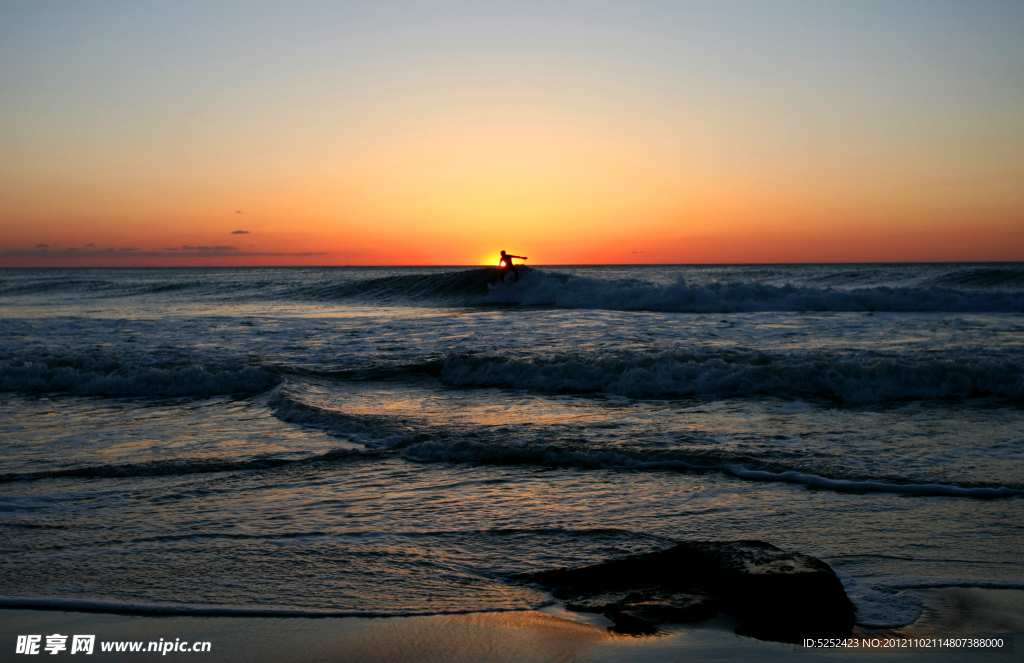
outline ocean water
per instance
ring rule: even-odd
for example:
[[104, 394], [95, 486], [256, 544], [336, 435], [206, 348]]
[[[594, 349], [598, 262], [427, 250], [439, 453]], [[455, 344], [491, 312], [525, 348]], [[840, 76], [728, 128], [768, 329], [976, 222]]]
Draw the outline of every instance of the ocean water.
[[520, 282], [497, 285], [491, 268], [295, 268], [0, 270], [0, 606], [59, 606], [159, 613], [389, 615], [538, 608], [551, 600], [542, 590], [515, 582], [518, 574], [664, 548], [679, 540], [758, 539], [823, 559], [840, 574], [865, 626], [893, 626], [914, 621], [922, 608], [907, 587], [1024, 587], [1024, 264], [843, 265], [544, 267], [524, 270]]

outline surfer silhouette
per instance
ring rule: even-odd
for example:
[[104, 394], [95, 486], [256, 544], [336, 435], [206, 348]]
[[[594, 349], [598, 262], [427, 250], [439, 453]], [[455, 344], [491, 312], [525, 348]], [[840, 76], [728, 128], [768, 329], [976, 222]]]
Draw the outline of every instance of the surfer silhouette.
[[518, 281], [519, 275], [517, 268], [513, 265], [512, 260], [514, 257], [523, 260], [529, 259], [527, 257], [511, 255], [502, 250], [499, 263], [499, 278], [502, 283], [510, 270], [515, 276], [515, 281]]

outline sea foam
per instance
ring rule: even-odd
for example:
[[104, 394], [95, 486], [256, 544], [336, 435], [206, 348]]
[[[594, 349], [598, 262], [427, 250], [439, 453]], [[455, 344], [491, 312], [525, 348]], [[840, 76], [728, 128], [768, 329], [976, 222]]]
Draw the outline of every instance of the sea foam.
[[877, 588], [862, 580], [850, 576], [838, 570], [832, 569], [843, 584], [844, 591], [855, 607], [857, 625], [870, 628], [893, 628], [913, 623], [922, 615], [922, 602], [916, 595], [893, 588]]
[[765, 395], [789, 397], [822, 397], [852, 404], [989, 396], [1017, 399], [1024, 397], [1024, 367], [1012, 359], [986, 358], [896, 357], [865, 354], [834, 356], [818, 354], [771, 354], [759, 352], [713, 352], [667, 351], [652, 353], [624, 353], [612, 355], [567, 355], [550, 358], [526, 359], [455, 354], [449, 355], [441, 372], [442, 381], [450, 385], [501, 386], [551, 392], [600, 392], [635, 397], [703, 396], [714, 397]]
[[574, 309], [639, 310], [677, 312], [838, 311], [922, 312], [1024, 312], [1024, 292], [968, 292], [946, 287], [875, 287], [851, 289], [820, 288], [792, 285], [778, 286], [755, 282], [731, 283], [714, 282], [704, 285], [690, 285], [682, 278], [671, 284], [665, 285], [637, 280], [608, 280], [572, 276], [535, 270], [514, 284], [490, 285], [488, 294], [478, 301], [483, 304], [515, 304], [527, 306], [551, 306]]
[[8, 360], [0, 362], [0, 391], [43, 392], [68, 392], [78, 395], [145, 396], [204, 396], [226, 394], [259, 392], [279, 382], [278, 376], [264, 369], [248, 366], [231, 366], [225, 367], [194, 365], [175, 367], [140, 366], [113, 360], [53, 358], [33, 361]]

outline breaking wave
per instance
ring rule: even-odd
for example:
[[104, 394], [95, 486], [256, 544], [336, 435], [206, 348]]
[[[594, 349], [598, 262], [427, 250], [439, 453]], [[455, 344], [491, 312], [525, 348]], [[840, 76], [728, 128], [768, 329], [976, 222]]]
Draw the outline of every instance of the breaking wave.
[[785, 356], [754, 352], [707, 353], [667, 351], [658, 353], [603, 356], [565, 356], [542, 359], [512, 359], [503, 357], [450, 354], [441, 372], [442, 382], [459, 386], [500, 386], [551, 392], [604, 393], [638, 397], [716, 397], [761, 395], [826, 398], [850, 404], [992, 396], [1015, 399], [1024, 398], [1024, 365], [1009, 359], [954, 359], [874, 356], [868, 355], [841, 356], [803, 355]]
[[934, 284], [941, 286], [985, 288], [1010, 286], [1016, 288], [1024, 287], [1024, 270], [1017, 265], [1011, 266], [987, 267], [979, 267], [968, 269], [956, 270], [935, 279]]
[[[499, 284], [496, 266], [440, 272], [433, 268], [385, 268], [384, 277], [372, 269], [263, 272], [138, 270], [127, 275], [97, 269], [71, 274], [43, 270], [0, 281], [0, 298], [51, 298], [55, 301], [136, 297], [218, 302], [271, 301], [294, 302], [354, 301], [374, 304], [433, 306], [538, 306], [561, 308], [709, 313], [784, 311], [973, 312], [1024, 312], [1024, 271], [1019, 264], [991, 265], [929, 266], [926, 278], [916, 270], [881, 269], [877, 266], [813, 266], [803, 269], [785, 265], [769, 273], [721, 273], [722, 282], [688, 282], [681, 276], [670, 284], [627, 278], [597, 278], [518, 266], [522, 278], [516, 283]], [[693, 279], [702, 279], [700, 269], [682, 264], [670, 274], [687, 274]], [[802, 284], [783, 284], [784, 273]]]
[[279, 382], [279, 376], [264, 369], [248, 366], [214, 366], [192, 365], [176, 367], [141, 366], [110, 359], [73, 357], [51, 357], [34, 361], [14, 360], [0, 360], [0, 391], [41, 392], [66, 392], [79, 395], [138, 396], [203, 396], [260, 392]]
[[1024, 292], [970, 292], [939, 286], [921, 288], [907, 287], [867, 287], [848, 290], [790, 285], [777, 286], [760, 283], [712, 283], [704, 285], [689, 285], [681, 278], [672, 284], [664, 285], [637, 280], [619, 280], [613, 281], [551, 273], [534, 270], [517, 283], [490, 286], [487, 295], [480, 300], [481, 304], [513, 304], [527, 306], [550, 306], [573, 309], [635, 310], [707, 313], [778, 311], [913, 312], [1024, 312]]
[[[498, 268], [488, 267], [478, 269], [438, 274], [400, 275], [320, 285], [295, 291], [297, 295], [319, 300], [353, 299], [375, 302], [427, 302], [437, 304], [466, 304], [487, 294], [489, 285], [496, 283], [498, 279]], [[527, 268], [520, 268], [525, 271], [532, 271]]]

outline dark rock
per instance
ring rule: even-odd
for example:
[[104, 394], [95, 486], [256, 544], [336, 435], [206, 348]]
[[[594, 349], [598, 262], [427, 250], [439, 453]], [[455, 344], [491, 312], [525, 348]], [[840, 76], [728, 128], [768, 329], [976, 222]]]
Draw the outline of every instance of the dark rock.
[[741, 621], [735, 632], [772, 641], [798, 642], [807, 637], [843, 637], [849, 635], [854, 624], [854, 609], [837, 577], [824, 562], [802, 554], [786, 552], [761, 541], [736, 541], [728, 542], [686, 542], [666, 550], [632, 556], [583, 567], [542, 572], [525, 577], [525, 581], [546, 586], [573, 611], [601, 613], [615, 622], [617, 632], [640, 634], [656, 632], [659, 624], [701, 621], [722, 611]]

